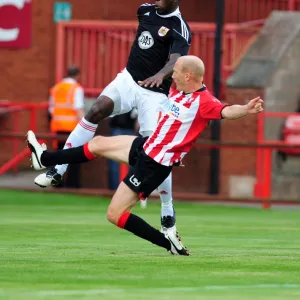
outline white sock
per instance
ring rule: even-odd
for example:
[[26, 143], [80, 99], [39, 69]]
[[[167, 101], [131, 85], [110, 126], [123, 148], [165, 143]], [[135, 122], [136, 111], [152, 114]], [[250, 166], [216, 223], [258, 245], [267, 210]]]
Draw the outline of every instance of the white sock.
[[[82, 145], [86, 143], [92, 139], [93, 138], [98, 125], [99, 124], [94, 124], [89, 122], [84, 118], [82, 118], [75, 128], [71, 133], [68, 138], [65, 144], [64, 149], [69, 148], [77, 147]], [[62, 165], [56, 165], [55, 167], [58, 173], [63, 176], [67, 169], [68, 165], [69, 164], [66, 164]]]
[[174, 214], [173, 208], [172, 189], [172, 173], [170, 173], [170, 174], [165, 180], [158, 188], [158, 192], [160, 196], [162, 206], [161, 207], [161, 216], [173, 216]]

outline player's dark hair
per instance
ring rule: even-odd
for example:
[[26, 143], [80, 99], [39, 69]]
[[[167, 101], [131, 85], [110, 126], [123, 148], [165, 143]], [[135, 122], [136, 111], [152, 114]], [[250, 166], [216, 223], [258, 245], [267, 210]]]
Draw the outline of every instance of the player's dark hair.
[[67, 75], [68, 77], [72, 77], [76, 76], [80, 74], [80, 69], [76, 66], [72, 66], [68, 68], [67, 71]]

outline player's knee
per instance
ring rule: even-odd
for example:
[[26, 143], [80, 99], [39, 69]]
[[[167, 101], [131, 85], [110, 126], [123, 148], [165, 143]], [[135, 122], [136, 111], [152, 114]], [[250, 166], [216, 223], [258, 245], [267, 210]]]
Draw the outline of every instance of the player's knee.
[[105, 96], [100, 96], [97, 100], [92, 106], [88, 112], [85, 117], [88, 121], [95, 124], [97, 123], [103, 119], [111, 115], [113, 111], [114, 107], [114, 102], [109, 98]]
[[103, 136], [95, 136], [88, 144], [89, 151], [93, 154], [96, 155], [101, 155], [103, 150], [104, 149], [102, 149], [105, 144], [105, 137]]
[[118, 211], [113, 208], [115, 207], [110, 206], [107, 211], [107, 217], [108, 221], [115, 225], [119, 224], [118, 223], [118, 222], [120, 215], [116, 212]]

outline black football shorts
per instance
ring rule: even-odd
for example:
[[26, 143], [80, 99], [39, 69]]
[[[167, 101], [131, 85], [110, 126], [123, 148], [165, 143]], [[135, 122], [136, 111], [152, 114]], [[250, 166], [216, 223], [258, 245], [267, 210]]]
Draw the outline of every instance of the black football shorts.
[[172, 170], [172, 166], [165, 166], [158, 163], [150, 157], [144, 152], [143, 146], [147, 138], [142, 137], [138, 137], [133, 141], [129, 155], [129, 171], [127, 175], [123, 181], [130, 189], [138, 194], [141, 200], [145, 199], [166, 179]]

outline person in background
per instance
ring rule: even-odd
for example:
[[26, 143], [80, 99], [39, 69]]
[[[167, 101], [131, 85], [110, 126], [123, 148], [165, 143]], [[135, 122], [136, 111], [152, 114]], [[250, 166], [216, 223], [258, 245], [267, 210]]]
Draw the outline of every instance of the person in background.
[[[134, 109], [129, 112], [121, 115], [118, 115], [110, 119], [110, 123], [109, 121], [111, 132], [111, 136], [126, 135], [136, 135], [138, 132], [138, 127], [137, 118], [138, 114], [136, 109]], [[109, 171], [109, 189], [114, 190], [118, 188], [120, 181], [120, 165], [118, 162], [111, 160], [108, 161]]]
[[[74, 129], [77, 125], [79, 121], [83, 118], [85, 113], [84, 108], [84, 91], [82, 86], [78, 83], [80, 75], [80, 69], [76, 66], [72, 66], [67, 69], [67, 77], [63, 79], [52, 87], [50, 90], [49, 106], [50, 120], [50, 129], [52, 133], [59, 135], [64, 135], [68, 136]], [[80, 187], [80, 164], [70, 165], [65, 181], [58, 185], [59, 187], [78, 188]], [[69, 142], [65, 146], [65, 141], [58, 141], [57, 146], [58, 149], [64, 149], [73, 147]], [[62, 168], [66, 171], [68, 166], [63, 164]], [[52, 177], [52, 174], [48, 175]]]

